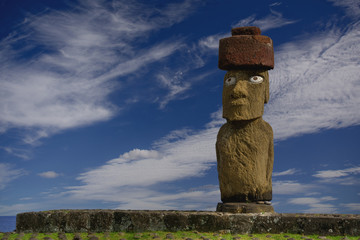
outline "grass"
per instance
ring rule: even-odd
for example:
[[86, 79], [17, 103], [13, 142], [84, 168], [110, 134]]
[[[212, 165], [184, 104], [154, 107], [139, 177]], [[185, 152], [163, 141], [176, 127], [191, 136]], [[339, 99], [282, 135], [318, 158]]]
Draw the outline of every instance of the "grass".
[[[144, 232], [138, 233], [126, 232], [96, 233], [92, 234], [84, 233], [75, 234], [71, 233], [65, 233], [67, 240], [73, 240], [76, 235], [80, 236], [82, 240], [89, 240], [93, 236], [98, 237], [91, 240], [117, 240], [124, 239], [128, 240], [137, 239], [186, 239], [191, 240], [212, 239], [221, 240], [219, 239], [233, 240], [237, 239], [244, 240], [286, 240], [290, 239], [299, 240], [320, 240], [324, 239], [339, 240], [345, 239], [354, 240], [359, 240], [360, 236], [330, 236], [308, 235], [307, 236], [296, 234], [253, 234], [245, 235], [224, 233], [194, 232], [189, 231], [175, 232], [168, 232], [156, 231], [152, 232]], [[0, 233], [0, 239], [15, 240], [52, 240], [65, 240], [64, 238], [60, 239], [58, 233], [41, 233], [35, 234], [29, 233], [25, 234], [11, 233]]]

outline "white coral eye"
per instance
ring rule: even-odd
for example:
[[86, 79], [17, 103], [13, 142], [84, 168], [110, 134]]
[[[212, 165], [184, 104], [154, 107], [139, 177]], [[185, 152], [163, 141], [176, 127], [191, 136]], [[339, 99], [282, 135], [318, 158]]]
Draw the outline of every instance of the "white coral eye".
[[263, 82], [263, 77], [259, 76], [253, 76], [249, 78], [250, 82], [255, 83], [259, 83]]
[[236, 83], [236, 78], [234, 77], [230, 77], [226, 79], [225, 82], [225, 83], [227, 86], [232, 85]]

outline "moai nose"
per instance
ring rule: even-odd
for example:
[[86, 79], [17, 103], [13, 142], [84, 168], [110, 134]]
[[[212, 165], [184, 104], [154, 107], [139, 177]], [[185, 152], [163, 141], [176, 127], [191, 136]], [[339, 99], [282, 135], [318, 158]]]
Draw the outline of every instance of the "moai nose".
[[235, 99], [240, 98], [246, 98], [248, 96], [248, 92], [247, 85], [245, 81], [238, 81], [233, 89], [233, 91], [231, 95], [231, 97]]

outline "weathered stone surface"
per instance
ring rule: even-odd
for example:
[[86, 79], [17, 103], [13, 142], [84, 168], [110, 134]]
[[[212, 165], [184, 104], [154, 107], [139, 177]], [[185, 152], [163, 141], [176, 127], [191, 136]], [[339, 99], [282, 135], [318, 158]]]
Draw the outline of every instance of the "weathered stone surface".
[[78, 232], [86, 232], [90, 230], [90, 212], [82, 211], [69, 211], [66, 215], [62, 216], [64, 220], [63, 219], [62, 223], [65, 222], [65, 225], [61, 224], [59, 228], [62, 228], [59, 230], [66, 232], [71, 232], [71, 229], [77, 229]]
[[261, 35], [236, 35], [226, 38], [220, 39], [219, 46], [219, 58], [218, 67], [223, 70], [246, 69], [259, 69], [268, 70], [274, 68], [274, 58], [273, 45], [272, 41], [269, 37]]
[[233, 28], [231, 31], [232, 36], [237, 35], [260, 35], [261, 33], [261, 29], [255, 26], [248, 26], [246, 27], [241, 27]]
[[113, 229], [113, 224], [114, 218], [112, 213], [110, 212], [97, 212], [99, 213], [91, 214], [90, 217], [90, 229], [95, 232], [106, 231], [112, 231]]
[[[221, 199], [223, 203], [240, 202], [245, 203], [263, 201], [270, 201], [272, 197], [272, 182], [271, 178], [274, 158], [273, 147], [273, 134], [271, 126], [262, 119], [265, 104], [269, 99], [269, 76], [267, 70], [274, 68], [274, 58], [272, 40], [268, 37], [260, 35], [261, 31], [256, 27], [240, 27], [232, 30], [232, 37], [221, 39], [219, 49], [219, 69], [228, 70], [224, 78], [223, 97], [223, 117], [228, 121], [220, 128], [217, 138], [216, 146], [217, 162]], [[274, 211], [271, 206], [261, 208], [255, 205], [237, 205], [237, 207], [227, 204], [217, 208], [222, 210], [240, 212], [251, 212]]]
[[[269, 76], [267, 71], [245, 70], [234, 70], [226, 72], [224, 79], [223, 94], [222, 100], [223, 104], [223, 117], [229, 121], [249, 120], [261, 117], [264, 111], [264, 103], [267, 103], [269, 99]], [[261, 76], [264, 80], [256, 84], [250, 80], [257, 78], [260, 79]]]
[[271, 126], [261, 118], [250, 121], [235, 121], [224, 124], [221, 128], [218, 134], [216, 146], [219, 182], [222, 202], [245, 202], [268, 201], [272, 200], [272, 182], [271, 178], [273, 166], [273, 160], [274, 156], [273, 149], [273, 134]]
[[[236, 234], [261, 233], [271, 233], [273, 234], [282, 232], [295, 233], [309, 235], [313, 234], [324, 235], [343, 235], [356, 236], [360, 235], [360, 215], [333, 215], [329, 214], [325, 215], [313, 214], [278, 214], [274, 213], [258, 214], [242, 214], [214, 212], [178, 211], [141, 211], [119, 210], [55, 210], [57, 211], [35, 212], [22, 213], [17, 215], [17, 232], [55, 232], [63, 226], [71, 226], [66, 222], [71, 221], [68, 216], [71, 216], [81, 220], [89, 229], [84, 229], [83, 224], [77, 225], [71, 224], [72, 228], [67, 228], [66, 232], [95, 232], [90, 226], [92, 216], [99, 214], [99, 216], [112, 215], [115, 221], [107, 223], [114, 226], [104, 226], [103, 224], [98, 226], [92, 225], [100, 232], [106, 231], [111, 228], [115, 231], [174, 231], [227, 232]], [[56, 221], [43, 221], [49, 218], [60, 218]], [[101, 226], [106, 228], [101, 230]]]
[[216, 211], [219, 212], [241, 213], [259, 213], [270, 212], [274, 213], [274, 208], [270, 205], [261, 204], [253, 203], [232, 202], [229, 203], [218, 203]]

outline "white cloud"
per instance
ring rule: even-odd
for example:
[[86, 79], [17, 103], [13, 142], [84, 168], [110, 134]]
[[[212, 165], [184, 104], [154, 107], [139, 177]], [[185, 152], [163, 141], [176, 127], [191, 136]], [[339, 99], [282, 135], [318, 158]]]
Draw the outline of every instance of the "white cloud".
[[[215, 189], [210, 189], [199, 191], [191, 191], [176, 193], [173, 194], [169, 193], [153, 192], [149, 194], [142, 194], [140, 193], [148, 192], [143, 188], [144, 192], [136, 191], [141, 195], [138, 194], [132, 199], [129, 199], [122, 204], [118, 206], [118, 208], [125, 209], [176, 209], [199, 210], [207, 210], [211, 209], [213, 211], [215, 210], [217, 202], [219, 201], [220, 196], [220, 192], [217, 185]], [[119, 199], [123, 199], [123, 195], [119, 195]], [[135, 202], [133, 199], [136, 199]]]
[[275, 2], [269, 5], [270, 7], [277, 6], [281, 5], [283, 3], [279, 2]]
[[302, 211], [305, 213], [320, 213], [324, 214], [324, 213], [328, 214], [332, 214], [340, 212], [336, 206], [332, 204], [314, 204], [309, 208]]
[[183, 96], [184, 92], [188, 90], [190, 87], [190, 83], [183, 80], [183, 71], [179, 71], [173, 74], [165, 73], [160, 74], [157, 76], [159, 81], [163, 87], [168, 89], [168, 94], [162, 99], [160, 103], [160, 107], [161, 109], [165, 107], [169, 101], [170, 101], [181, 96]]
[[[283, 45], [276, 52], [276, 70], [270, 71], [271, 97], [269, 104], [267, 104], [265, 118], [271, 123], [275, 133], [275, 140], [280, 140], [299, 135], [318, 131], [324, 128], [337, 128], [358, 124], [360, 120], [360, 115], [357, 109], [360, 103], [360, 91], [358, 82], [359, 62], [360, 49], [358, 45], [360, 39], [356, 32], [358, 28], [355, 24], [342, 34], [336, 29], [314, 35], [305, 39]], [[125, 162], [120, 158], [94, 170], [82, 174], [79, 179], [84, 185], [72, 188], [73, 193], [79, 196], [93, 192], [100, 196], [105, 189], [100, 187], [100, 182], [107, 184], [112, 187], [110, 192], [127, 184], [141, 187], [142, 185], [153, 186], [162, 182], [173, 181], [187, 177], [201, 176], [215, 161], [214, 145], [218, 129], [217, 125], [207, 124], [208, 128], [202, 131], [190, 133], [183, 138], [172, 141], [165, 141], [161, 147], [155, 149], [161, 157], [156, 159], [140, 159], [130, 162]], [[274, 181], [273, 186], [273, 194], [288, 195], [308, 192], [317, 188], [314, 184], [303, 184], [293, 181]], [[100, 173], [105, 179], [99, 182], [92, 179]], [[136, 179], [129, 179], [129, 176], [142, 176]], [[326, 206], [315, 205], [319, 210], [322, 206], [323, 211]], [[290, 171], [279, 174], [294, 174]], [[222, 124], [218, 119], [214, 120], [218, 124]], [[149, 171], [150, 165], [154, 172]]]
[[346, 204], [340, 204], [344, 207], [347, 208], [352, 211], [360, 211], [360, 203], [348, 203]]
[[0, 163], [0, 190], [4, 189], [10, 182], [26, 174], [26, 171], [22, 169], [14, 169], [10, 164]]
[[[121, 91], [122, 82], [113, 80], [134, 72], [152, 63], [165, 58], [174, 53], [182, 45], [181, 41], [162, 42], [149, 46], [145, 49], [139, 46], [139, 38], [147, 37], [151, 32], [168, 27], [181, 21], [195, 9], [197, 1], [186, 0], [182, 2], [167, 4], [161, 9], [133, 1], [118, 1], [111, 3], [82, 0], [79, 5], [73, 6], [75, 10], [49, 11], [35, 16], [29, 15], [26, 21], [14, 32], [0, 41], [0, 133], [12, 128], [25, 128], [24, 142], [30, 144], [37, 143], [38, 139], [44, 138], [61, 130], [91, 124], [95, 122], [107, 120], [117, 114], [121, 107], [115, 107], [108, 99], [109, 94], [115, 90]], [[25, 54], [29, 59], [23, 58]]]
[[274, 128], [275, 139], [279, 140], [307, 133], [317, 132], [323, 129], [340, 128], [360, 124], [360, 113], [358, 109], [360, 102], [360, 72], [359, 63], [360, 47], [359, 22], [349, 25], [345, 31], [336, 28], [308, 36], [301, 40], [283, 45], [275, 50], [275, 69], [270, 72], [270, 101], [265, 107], [264, 117]]
[[[360, 53], [360, 36], [358, 32], [360, 28], [360, 22], [353, 22], [345, 29], [341, 29], [335, 26], [331, 29], [326, 29], [322, 32], [315, 33], [299, 37], [297, 41], [288, 43], [275, 48], [275, 69], [270, 71], [270, 101], [265, 107], [264, 119], [270, 123], [274, 130], [276, 140], [283, 140], [287, 138], [331, 128], [340, 128], [360, 124], [360, 113], [357, 109], [360, 103], [360, 69], [358, 68], [360, 61], [358, 57]], [[264, 30], [296, 22], [281, 18], [281, 14], [274, 12], [264, 19], [256, 20], [255, 15], [242, 20], [235, 26], [257, 25]], [[198, 42], [201, 47], [214, 50], [218, 49], [218, 41], [227, 35], [220, 33], [203, 38]], [[277, 19], [272, 21], [271, 18]]]
[[[170, 70], [166, 69], [157, 74], [157, 78], [160, 88], [167, 90], [167, 94], [162, 97], [157, 97], [155, 101], [159, 103], [159, 108], [161, 109], [165, 108], [170, 101], [186, 99], [190, 96], [187, 93], [192, 87], [194, 85], [205, 82], [209, 76], [215, 72], [215, 70], [208, 71], [194, 74], [192, 70], [197, 69], [203, 65], [196, 63], [198, 61], [196, 58], [200, 56], [195, 52], [193, 52], [190, 60], [177, 69], [175, 67]], [[194, 56], [196, 57], [194, 61]]]
[[260, 19], [256, 19], [255, 15], [253, 15], [247, 18], [241, 20], [232, 27], [254, 26], [258, 26], [262, 31], [265, 31], [276, 28], [279, 28], [287, 25], [296, 23], [297, 21], [293, 20], [289, 20], [283, 17], [281, 13], [271, 10], [271, 14], [265, 17]]
[[288, 201], [288, 203], [298, 205], [304, 205], [311, 208], [309, 208], [303, 211], [305, 212], [310, 213], [335, 213], [338, 211], [335, 205], [327, 203], [328, 201], [332, 201], [337, 200], [337, 199], [330, 196], [324, 196], [326, 197], [318, 198], [312, 198], [308, 197], [298, 198], [293, 198]]
[[[298, 135], [318, 131], [324, 128], [334, 128], [350, 126], [359, 123], [360, 117], [357, 110], [360, 102], [358, 78], [359, 48], [358, 24], [354, 24], [343, 34], [336, 29], [326, 32], [308, 36], [302, 40], [281, 46], [276, 52], [276, 70], [271, 71], [271, 98], [266, 110], [266, 117], [274, 128], [276, 140], [281, 140]], [[213, 115], [214, 119], [201, 131], [178, 130], [161, 140], [161, 144], [154, 144], [153, 149], [137, 149], [124, 153], [120, 157], [107, 162], [103, 165], [83, 173], [77, 178], [80, 182], [78, 186], [69, 187], [66, 193], [70, 198], [81, 199], [92, 199], [119, 203], [119, 207], [158, 209], [182, 208], [187, 198], [195, 200], [187, 205], [194, 206], [199, 193], [188, 193], [187, 190], [172, 194], [159, 192], [159, 186], [165, 182], [172, 182], [186, 178], [202, 176], [216, 163], [215, 148], [216, 135], [223, 120], [219, 120], [220, 110]], [[273, 194], [285, 195], [304, 194], [317, 188], [319, 186], [292, 181], [273, 181]], [[313, 200], [311, 209], [335, 211], [333, 206], [324, 202], [334, 200], [329, 197], [319, 202]], [[163, 84], [169, 89], [183, 86], [167, 78], [163, 78]], [[214, 196], [219, 192], [209, 190], [200, 194]], [[291, 169], [277, 174], [293, 174]], [[168, 199], [179, 200], [170, 203]], [[346, 114], [350, 112], [355, 114]]]
[[338, 199], [330, 196], [324, 196], [326, 197], [316, 198], [305, 197], [301, 198], [293, 198], [289, 200], [289, 203], [303, 205], [309, 205], [318, 204], [322, 202], [331, 201], [337, 200]]
[[38, 206], [41, 204], [37, 203], [38, 204], [33, 203], [29, 203], [27, 204], [20, 204], [4, 205], [0, 205], [0, 212], [1, 216], [13, 216], [17, 214], [17, 213], [24, 212], [34, 211], [36, 209], [40, 209], [42, 208]]
[[134, 58], [116, 65], [110, 70], [99, 77], [98, 76], [98, 80], [108, 80], [117, 77], [125, 75], [133, 72], [148, 64], [158, 60], [160, 60], [172, 54], [182, 46], [182, 44], [179, 40], [171, 43], [162, 43], [155, 46], [146, 51], [138, 56], [134, 57]]
[[[82, 185], [69, 187], [67, 192], [72, 198], [81, 199], [85, 199], [89, 198], [93, 199], [120, 202], [123, 208], [130, 207], [139, 208], [139, 206], [154, 209], [154, 208], [173, 209], [183, 208], [184, 204], [188, 198], [192, 205], [196, 204], [200, 206], [203, 197], [207, 195], [213, 196], [208, 200], [215, 203], [219, 200], [218, 187], [209, 189], [201, 189], [189, 192], [183, 189], [180, 193], [172, 194], [166, 194], [159, 191], [157, 186], [161, 183], [175, 181], [192, 177], [200, 177], [204, 175], [207, 170], [214, 165], [216, 161], [215, 146], [216, 136], [219, 126], [214, 123], [210, 127], [198, 132], [189, 132], [189, 130], [175, 131], [162, 139], [154, 143], [154, 149], [150, 150], [145, 150], [135, 149], [123, 154], [118, 158], [109, 161], [104, 165], [89, 171], [82, 173], [78, 178]], [[168, 202], [169, 198], [172, 198], [177, 201]], [[219, 122], [215, 117], [214, 122]]]
[[305, 193], [311, 190], [316, 188], [316, 186], [312, 184], [306, 184], [294, 181], [273, 181], [273, 194], [286, 195], [292, 195], [301, 193]]
[[170, 3], [163, 9], [158, 12], [163, 16], [162, 19], [162, 23], [166, 25], [171, 25], [175, 23], [181, 22], [182, 20], [196, 9], [197, 4], [198, 4], [202, 1], [196, 0], [185, 0], [185, 1], [177, 3]]
[[[156, 150], [142, 150], [136, 149], [122, 155], [118, 158], [107, 162], [107, 164], [101, 167], [82, 174], [78, 179], [90, 187], [98, 188], [103, 190], [105, 186], [113, 188], [125, 186], [147, 186], [156, 184], [162, 182], [173, 181], [189, 177], [200, 176], [215, 163], [215, 138], [212, 137], [216, 134], [217, 129], [206, 129], [197, 134], [186, 136], [175, 141], [162, 141], [162, 146], [158, 145]], [[83, 189], [83, 187], [76, 187], [78, 190]], [[141, 152], [141, 155], [135, 153]]]
[[360, 2], [357, 0], [327, 0], [333, 3], [335, 7], [336, 6], [342, 7], [344, 8], [347, 15], [355, 19], [359, 19], [360, 17]]
[[322, 199], [320, 200], [327, 201], [333, 201], [338, 199], [331, 196], [326, 196], [319, 199]]
[[[288, 20], [283, 18], [281, 13], [276, 12], [271, 10], [271, 14], [265, 17], [257, 20], [255, 15], [249, 17], [241, 20], [239, 22], [232, 26], [233, 28], [237, 27], [250, 26], [255, 26], [259, 27], [262, 31], [265, 31], [270, 29], [277, 28], [287, 25], [292, 24], [298, 22], [296, 21]], [[229, 37], [232, 35], [229, 33], [220, 33], [212, 35], [203, 38], [199, 40], [198, 44], [201, 49], [216, 50], [218, 49], [219, 45], [219, 40], [223, 38]]]
[[298, 172], [299, 171], [293, 168], [291, 169], [290, 169], [280, 172], [273, 172], [272, 176], [275, 177], [288, 175], [292, 175]]
[[21, 198], [18, 200], [23, 201], [28, 201], [34, 199], [31, 197], [23, 197], [25, 198]]
[[60, 176], [60, 174], [53, 171], [47, 171], [45, 172], [39, 173], [38, 175], [44, 178], [58, 178], [56, 177]]
[[219, 47], [219, 40], [223, 38], [229, 37], [232, 35], [229, 33], [218, 33], [220, 34], [216, 34], [208, 36], [199, 40], [199, 43], [198, 43], [201, 48], [207, 48], [213, 50], [217, 50]]
[[330, 179], [342, 177], [347, 177], [345, 176], [360, 174], [360, 167], [352, 167], [354, 168], [350, 168], [339, 170], [325, 170], [319, 171], [315, 174], [313, 176], [318, 178], [325, 179]]
[[289, 202], [290, 203], [294, 204], [307, 205], [318, 203], [319, 203], [319, 200], [315, 198], [292, 198], [294, 199], [290, 199]]
[[[255, 26], [259, 27], [263, 32], [270, 29], [277, 28], [287, 25], [292, 24], [298, 21], [288, 20], [283, 18], [281, 13], [271, 10], [271, 14], [265, 17], [257, 20], [255, 15], [249, 17], [241, 20], [239, 22], [232, 26], [233, 28], [238, 27], [251, 26]], [[228, 33], [220, 33], [208, 36], [203, 38], [199, 40], [198, 44], [200, 49], [217, 50], [219, 46], [219, 40], [223, 38], [229, 37], [231, 36], [230, 32]]]
[[84, 191], [80, 192], [71, 190], [69, 192], [59, 195], [60, 197], [64, 197], [69, 200], [82, 201], [91, 199], [93, 201], [111, 202], [115, 209], [145, 209], [149, 210], [154, 209], [161, 209], [165, 210], [176, 209], [182, 209], [205, 210], [210, 209], [215, 210], [217, 202], [220, 200], [220, 192], [218, 186], [203, 188], [195, 191], [190, 189], [189, 190], [183, 189], [173, 193], [169, 191], [163, 191], [159, 188], [149, 187], [124, 186], [122, 187], [114, 188], [110, 191], [106, 190], [102, 192], [99, 188], [96, 192]]
[[349, 168], [337, 170], [325, 170], [317, 171], [313, 176], [319, 179], [319, 182], [323, 183], [332, 184], [337, 184], [350, 186], [351, 185], [359, 185], [359, 177], [356, 175], [360, 174], [360, 167], [351, 167], [353, 168]]
[[358, 177], [352, 176], [351, 177], [339, 178], [335, 178], [329, 179], [331, 178], [326, 179], [322, 179], [318, 182], [332, 184], [337, 184], [345, 186], [358, 185], [360, 185], [360, 182]]
[[17, 157], [24, 159], [24, 160], [28, 160], [30, 157], [29, 158], [30, 153], [31, 152], [25, 149], [17, 148], [8, 147], [4, 147], [0, 146], [0, 149], [2, 149], [6, 152]]
[[321, 193], [319, 192], [308, 192], [310, 193], [305, 193], [305, 196], [314, 196], [321, 195]]

